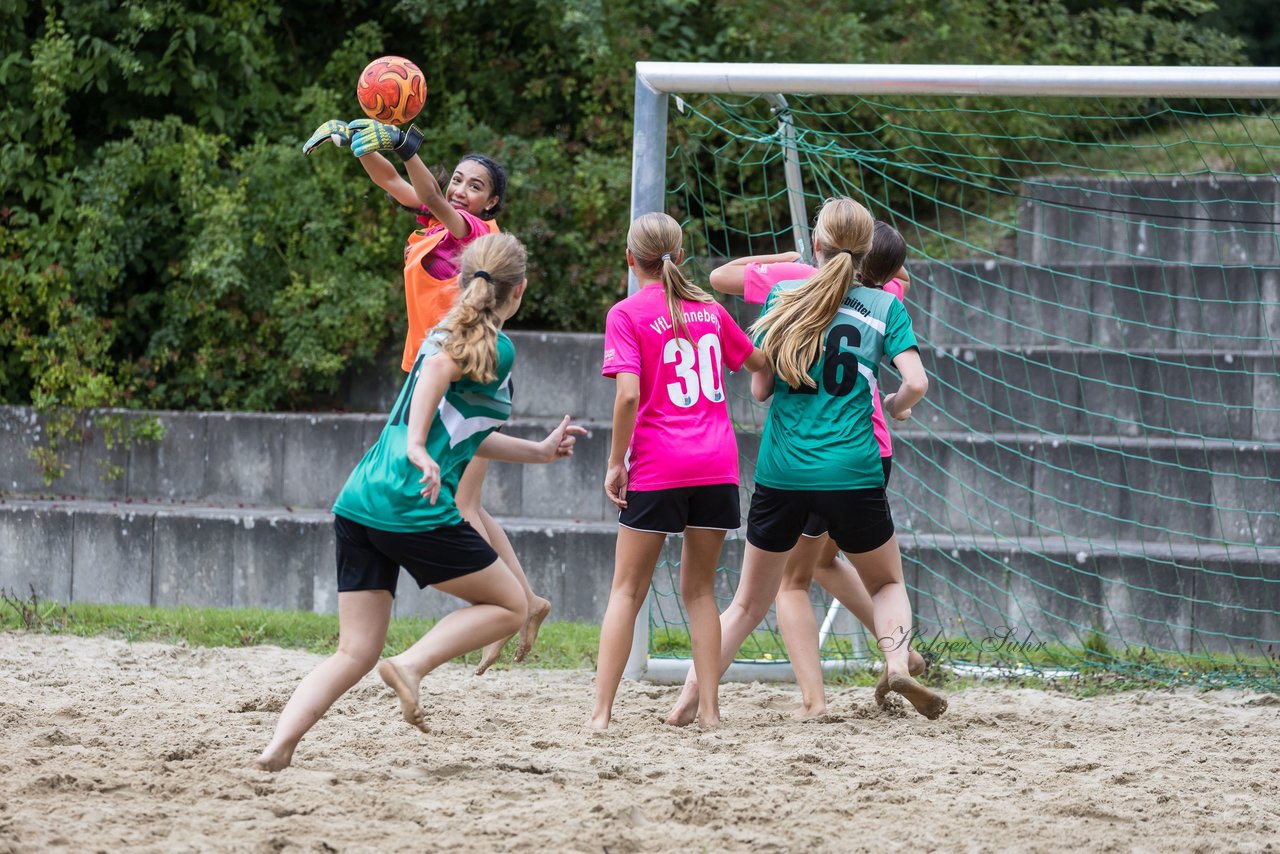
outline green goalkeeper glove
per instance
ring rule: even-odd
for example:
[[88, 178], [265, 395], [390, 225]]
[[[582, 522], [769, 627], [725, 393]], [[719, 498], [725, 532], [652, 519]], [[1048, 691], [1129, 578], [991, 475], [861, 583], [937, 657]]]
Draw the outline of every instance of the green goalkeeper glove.
[[423, 140], [423, 134], [415, 127], [411, 126], [404, 130], [368, 119], [360, 119], [350, 122], [348, 126], [352, 133], [351, 145], [354, 156], [360, 157], [376, 152], [394, 151], [403, 160], [407, 160], [416, 154]]
[[303, 154], [308, 155], [325, 142], [332, 141], [334, 145], [340, 148], [351, 146], [351, 131], [347, 123], [339, 120], [329, 120], [322, 124], [303, 145]]

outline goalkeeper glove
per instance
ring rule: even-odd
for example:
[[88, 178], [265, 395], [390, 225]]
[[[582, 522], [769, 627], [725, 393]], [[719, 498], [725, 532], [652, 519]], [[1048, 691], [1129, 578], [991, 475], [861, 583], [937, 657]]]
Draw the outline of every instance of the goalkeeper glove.
[[339, 120], [329, 120], [322, 124], [303, 145], [303, 153], [308, 155], [325, 142], [332, 141], [334, 145], [340, 148], [351, 146], [351, 131], [347, 123]]
[[374, 152], [394, 151], [403, 160], [407, 160], [416, 154], [423, 140], [423, 134], [415, 127], [411, 126], [406, 130], [367, 119], [361, 119], [348, 123], [353, 135], [350, 143], [354, 156], [361, 157]]

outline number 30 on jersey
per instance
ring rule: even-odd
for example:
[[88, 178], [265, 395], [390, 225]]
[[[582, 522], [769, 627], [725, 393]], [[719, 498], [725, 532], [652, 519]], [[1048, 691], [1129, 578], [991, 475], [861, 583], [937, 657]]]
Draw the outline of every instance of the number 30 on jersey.
[[698, 340], [696, 347], [686, 338], [678, 337], [666, 342], [663, 353], [663, 363], [674, 367], [676, 381], [666, 384], [671, 401], [677, 406], [683, 408], [693, 407], [703, 395], [709, 400], [717, 403], [724, 400], [724, 391], [721, 343], [718, 334], [708, 332]]

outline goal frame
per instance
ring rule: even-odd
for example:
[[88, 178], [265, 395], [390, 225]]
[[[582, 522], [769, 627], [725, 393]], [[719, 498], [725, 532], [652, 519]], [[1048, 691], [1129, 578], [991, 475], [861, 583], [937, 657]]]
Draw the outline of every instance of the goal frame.
[[[684, 94], [734, 94], [766, 97], [779, 117], [779, 136], [784, 147], [784, 167], [795, 246], [803, 257], [809, 257], [809, 230], [794, 134], [786, 95], [954, 95], [1032, 97], [1043, 96], [1280, 99], [1280, 67], [943, 65], [659, 62], [636, 62], [634, 109], [631, 218], [666, 209], [666, 171], [669, 97]], [[692, 661], [685, 659], [650, 659], [648, 655], [651, 591], [641, 609], [624, 677], [660, 682], [683, 681]], [[740, 681], [790, 681], [795, 678], [787, 661], [737, 661], [731, 666], [724, 679]], [[848, 660], [823, 661], [824, 674], [848, 669]], [[838, 604], [834, 604], [823, 625], [828, 630]], [[639, 285], [632, 274], [628, 290], [633, 293]]]

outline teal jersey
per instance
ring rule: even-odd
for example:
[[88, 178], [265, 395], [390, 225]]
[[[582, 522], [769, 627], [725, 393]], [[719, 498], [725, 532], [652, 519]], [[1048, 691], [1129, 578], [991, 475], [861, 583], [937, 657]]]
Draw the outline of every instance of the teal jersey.
[[355, 468], [332, 508], [335, 514], [375, 529], [394, 532], [426, 531], [463, 522], [454, 498], [461, 475], [483, 440], [510, 417], [512, 405], [510, 376], [515, 354], [513, 343], [500, 331], [497, 338], [497, 377], [493, 383], [480, 384], [465, 377], [449, 385], [431, 421], [425, 448], [440, 467], [441, 489], [434, 505], [421, 496], [421, 471], [410, 462], [406, 452], [410, 403], [424, 360], [439, 352], [443, 333], [432, 332], [425, 340], [379, 439]]
[[[848, 291], [835, 317], [824, 332], [820, 356], [808, 373], [816, 382], [816, 388], [793, 389], [777, 376], [758, 456], [755, 482], [772, 488], [798, 490], [842, 490], [884, 486], [883, 465], [872, 422], [873, 390], [877, 386], [880, 361], [917, 346], [910, 319], [902, 303], [884, 290], [855, 286]], [[761, 313], [767, 313], [780, 293], [806, 284], [802, 281], [779, 283], [770, 293]]]

